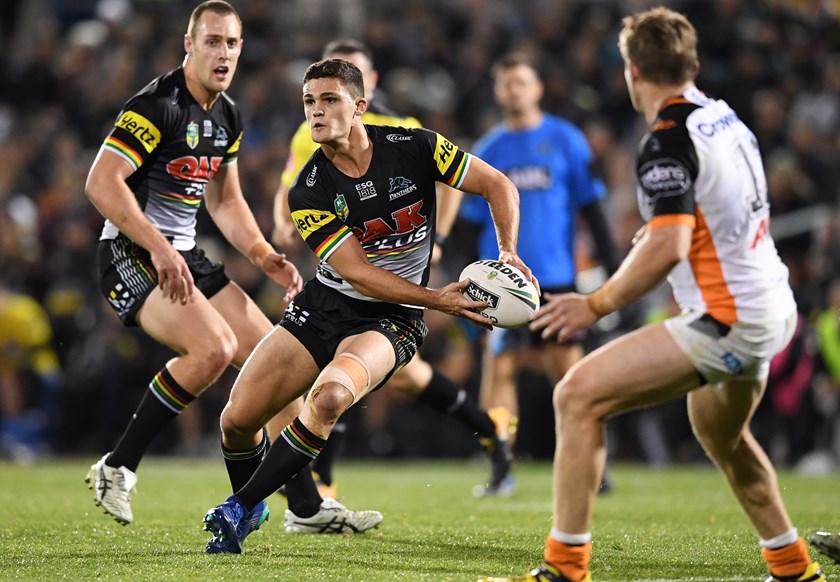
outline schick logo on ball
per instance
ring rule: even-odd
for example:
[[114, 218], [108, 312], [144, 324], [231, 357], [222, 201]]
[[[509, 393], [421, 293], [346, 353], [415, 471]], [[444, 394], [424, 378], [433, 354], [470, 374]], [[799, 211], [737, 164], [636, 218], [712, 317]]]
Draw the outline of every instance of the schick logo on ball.
[[500, 300], [499, 296], [481, 287], [472, 281], [466, 290], [467, 295], [473, 300], [487, 302], [489, 308], [493, 309], [497, 308]]

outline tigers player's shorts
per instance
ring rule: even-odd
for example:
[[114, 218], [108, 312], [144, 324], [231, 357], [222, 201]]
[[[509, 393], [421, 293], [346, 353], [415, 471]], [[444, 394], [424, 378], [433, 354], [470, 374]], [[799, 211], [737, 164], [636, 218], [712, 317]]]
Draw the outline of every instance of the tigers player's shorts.
[[369, 302], [349, 297], [323, 284], [316, 279], [311, 279], [288, 306], [280, 325], [296, 337], [311, 354], [320, 370], [332, 361], [339, 343], [346, 337], [369, 331], [377, 331], [386, 337], [392, 345], [396, 356], [395, 367], [380, 384], [384, 384], [397, 370], [409, 362], [418, 350], [428, 331], [423, 319], [423, 310], [380, 302]]
[[[524, 347], [538, 347], [548, 344], [556, 344], [557, 338], [542, 339], [541, 331], [533, 332], [526, 327], [510, 329], [495, 327], [487, 335], [487, 347], [493, 355], [498, 355], [506, 351]], [[544, 305], [546, 301], [544, 293], [560, 294], [576, 292], [576, 287], [572, 286], [560, 286], [541, 289], [540, 304]], [[573, 345], [582, 343], [586, 336], [585, 330], [580, 330], [562, 342], [562, 345]]]
[[716, 320], [707, 314], [689, 311], [665, 321], [665, 327], [699, 373], [710, 385], [717, 385], [728, 380], [743, 380], [766, 379], [768, 375], [770, 360], [788, 344], [794, 334], [798, 315], [794, 313], [786, 319], [759, 324], [736, 322], [730, 327]]
[[[100, 240], [97, 251], [97, 259], [100, 277], [100, 288], [105, 298], [126, 326], [137, 326], [136, 316], [148, 296], [158, 284], [158, 275], [152, 264], [150, 253], [120, 233], [115, 239]], [[196, 247], [188, 251], [179, 251], [184, 258], [193, 277], [196, 288], [209, 299], [231, 282], [224, 272], [224, 265], [219, 262], [214, 262], [207, 258], [204, 251]]]

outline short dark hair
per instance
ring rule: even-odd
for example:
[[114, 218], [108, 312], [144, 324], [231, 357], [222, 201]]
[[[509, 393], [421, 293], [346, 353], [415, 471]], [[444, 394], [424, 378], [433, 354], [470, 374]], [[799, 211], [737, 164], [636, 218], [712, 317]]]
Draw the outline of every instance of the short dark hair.
[[340, 38], [331, 41], [325, 46], [322, 55], [322, 59], [328, 59], [333, 57], [337, 54], [349, 55], [358, 54], [362, 54], [372, 63], [373, 59], [371, 50], [362, 42], [351, 38]]
[[540, 73], [533, 59], [526, 53], [517, 51], [508, 53], [496, 60], [492, 66], [491, 70], [491, 74], [494, 80], [504, 71], [520, 66], [525, 66], [531, 68], [539, 78]]
[[365, 96], [363, 78], [360, 69], [351, 63], [341, 59], [324, 59], [309, 66], [304, 75], [303, 82], [304, 84], [314, 79], [325, 78], [335, 78], [341, 80], [354, 99]]
[[240, 32], [242, 28], [242, 21], [239, 15], [233, 6], [224, 0], [207, 0], [197, 6], [191, 14], [188, 26], [187, 33], [190, 37], [194, 38], [194, 29], [196, 24], [205, 12], [213, 12], [223, 16], [231, 14], [235, 15], [240, 25]]

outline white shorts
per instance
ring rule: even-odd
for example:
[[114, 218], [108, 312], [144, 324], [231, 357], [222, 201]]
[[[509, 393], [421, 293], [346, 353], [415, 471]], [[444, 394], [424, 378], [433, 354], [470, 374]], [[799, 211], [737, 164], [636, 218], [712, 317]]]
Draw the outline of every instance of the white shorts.
[[794, 334], [798, 315], [794, 313], [786, 319], [759, 324], [736, 322], [730, 327], [716, 321], [707, 314], [689, 311], [665, 321], [665, 327], [675, 341], [707, 383], [717, 385], [728, 380], [744, 380], [767, 379], [770, 360], [786, 347]]

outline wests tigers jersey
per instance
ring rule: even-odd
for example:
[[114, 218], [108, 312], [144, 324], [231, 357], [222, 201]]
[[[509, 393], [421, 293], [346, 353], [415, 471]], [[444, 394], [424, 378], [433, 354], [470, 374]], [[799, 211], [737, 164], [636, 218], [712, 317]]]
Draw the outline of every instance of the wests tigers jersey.
[[302, 168], [289, 192], [289, 208], [298, 232], [320, 260], [316, 278], [326, 285], [354, 298], [370, 301], [377, 301], [358, 292], [329, 265], [330, 255], [352, 235], [359, 241], [371, 263], [419, 285], [427, 284], [435, 224], [435, 182], [440, 181], [458, 189], [467, 171], [471, 157], [438, 133], [426, 129], [365, 125], [373, 150], [370, 166], [364, 176], [354, 179], [340, 172], [319, 148]]
[[668, 99], [642, 141], [637, 163], [639, 208], [649, 227], [672, 224], [686, 224], [694, 228], [689, 257], [674, 267], [668, 278], [680, 308], [705, 312], [729, 326], [736, 321], [755, 323], [786, 319], [797, 308], [788, 281], [788, 270], [779, 257], [769, 231], [769, 208], [765, 175], [755, 136], [724, 101], [711, 99], [694, 87], [679, 97]]
[[[206, 186], [221, 166], [235, 162], [241, 139], [243, 126], [238, 106], [223, 92], [208, 112], [200, 106], [187, 89], [183, 69], [179, 68], [156, 79], [129, 100], [117, 118], [114, 128], [101, 146], [126, 160], [135, 171], [125, 180], [146, 216], [172, 243], [177, 250], [191, 250], [195, 245], [196, 214], [202, 203]], [[107, 219], [100, 240], [115, 239], [119, 229]]]

